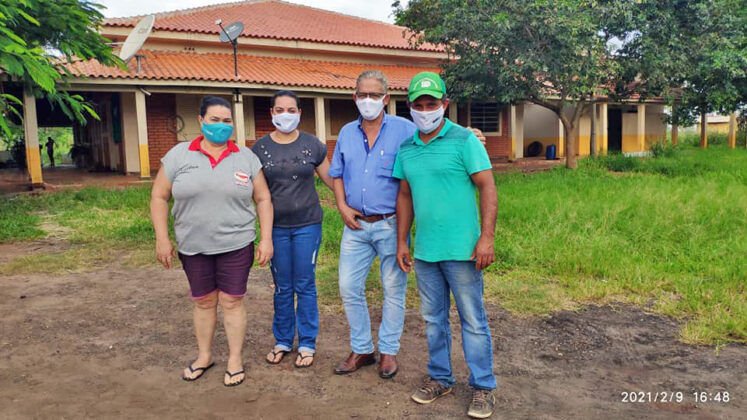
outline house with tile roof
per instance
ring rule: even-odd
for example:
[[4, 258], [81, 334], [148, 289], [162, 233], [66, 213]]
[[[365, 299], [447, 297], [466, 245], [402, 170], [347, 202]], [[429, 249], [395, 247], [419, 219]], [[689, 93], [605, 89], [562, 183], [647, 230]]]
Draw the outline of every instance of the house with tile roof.
[[[368, 69], [379, 69], [389, 78], [391, 99], [387, 112], [410, 118], [405, 96], [409, 80], [420, 71], [437, 71], [442, 60], [448, 59], [443, 49], [431, 44], [411, 45], [409, 32], [403, 27], [275, 0], [249, 0], [156, 14], [152, 31], [135, 59], [129, 62], [127, 71], [91, 61], [70, 62], [67, 67], [77, 76], [67, 89], [82, 95], [92, 102], [102, 119], [83, 126], [69, 121], [45, 104], [25, 95], [27, 145], [33, 143], [35, 126], [72, 125], [76, 144], [88, 151], [88, 165], [96, 169], [138, 174], [145, 179], [154, 175], [160, 166], [160, 158], [178, 142], [192, 140], [200, 134], [197, 116], [201, 98], [206, 95], [222, 96], [232, 103], [235, 123], [234, 142], [249, 145], [272, 130], [269, 99], [276, 90], [289, 89], [300, 95], [303, 114], [300, 129], [315, 134], [332, 152], [341, 126], [359, 116], [352, 99], [357, 75]], [[529, 150], [530, 143], [555, 144], [563, 157], [562, 126], [551, 111], [529, 104], [505, 105], [492, 102], [450, 104], [448, 115], [453, 121], [482, 129], [486, 136], [486, 149], [493, 160], [522, 158]], [[649, 142], [664, 136], [661, 105], [622, 105], [608, 114], [607, 104], [600, 104], [597, 114], [598, 152], [608, 150], [608, 119], [613, 115], [616, 146], [622, 151], [642, 151]], [[123, 42], [143, 16], [106, 19], [100, 31], [117, 45]], [[237, 75], [234, 70], [233, 46], [218, 39], [222, 29], [215, 22], [219, 20], [226, 24], [237, 21], [244, 23], [244, 29], [237, 40]], [[589, 154], [590, 117], [585, 115], [578, 133], [580, 154]], [[41, 183], [41, 168], [29, 166], [33, 185]]]

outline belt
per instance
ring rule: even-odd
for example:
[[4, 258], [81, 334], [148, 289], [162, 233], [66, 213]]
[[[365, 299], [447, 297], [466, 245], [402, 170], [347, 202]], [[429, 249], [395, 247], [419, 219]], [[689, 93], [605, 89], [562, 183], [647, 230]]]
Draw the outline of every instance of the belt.
[[364, 216], [356, 216], [356, 219], [362, 220], [369, 223], [372, 223], [380, 221], [392, 216], [396, 214], [394, 213], [391, 213], [387, 214], [380, 214]]

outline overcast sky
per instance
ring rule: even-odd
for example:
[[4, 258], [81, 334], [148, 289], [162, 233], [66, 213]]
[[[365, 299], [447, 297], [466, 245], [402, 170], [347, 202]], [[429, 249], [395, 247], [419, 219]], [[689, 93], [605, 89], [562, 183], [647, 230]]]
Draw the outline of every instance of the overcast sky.
[[[216, 0], [167, 0], [163, 1], [145, 0], [98, 0], [97, 2], [107, 7], [103, 12], [106, 17], [123, 17], [190, 8], [236, 1]], [[285, 0], [285, 1], [360, 17], [393, 23], [391, 3], [395, 0]], [[407, 4], [407, 0], [402, 0], [401, 4]]]

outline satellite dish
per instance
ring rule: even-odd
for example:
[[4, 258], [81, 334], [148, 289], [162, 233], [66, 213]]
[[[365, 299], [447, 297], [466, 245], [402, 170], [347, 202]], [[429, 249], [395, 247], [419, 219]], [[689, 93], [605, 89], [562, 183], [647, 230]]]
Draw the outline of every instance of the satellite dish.
[[128, 62], [133, 58], [143, 45], [150, 34], [155, 21], [155, 15], [148, 15], [139, 21], [135, 28], [130, 33], [124, 43], [120, 51], [119, 56], [123, 61]]
[[243, 23], [239, 22], [234, 22], [224, 28], [220, 27], [224, 30], [220, 34], [219, 38], [221, 42], [233, 42], [243, 33], [244, 27]]

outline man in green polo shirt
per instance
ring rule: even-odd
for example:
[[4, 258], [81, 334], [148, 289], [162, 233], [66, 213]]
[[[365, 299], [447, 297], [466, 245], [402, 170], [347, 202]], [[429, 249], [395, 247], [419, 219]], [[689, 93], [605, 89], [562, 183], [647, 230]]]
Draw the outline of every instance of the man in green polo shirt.
[[[451, 340], [449, 318], [450, 301], [449, 290], [453, 293], [460, 317], [465, 358], [470, 371], [469, 382], [474, 394], [467, 415], [476, 418], [486, 418], [492, 415], [495, 403], [493, 392], [497, 385], [493, 372], [493, 356], [491, 335], [483, 302], [483, 287], [482, 270], [494, 262], [494, 237], [497, 208], [497, 194], [492, 172], [492, 166], [484, 147], [472, 131], [443, 118], [449, 103], [444, 82], [438, 74], [425, 72], [415, 76], [410, 83], [408, 97], [413, 120], [418, 128], [413, 137], [402, 142], [394, 164], [393, 177], [401, 179], [396, 208], [398, 223], [398, 244], [397, 259], [400, 266], [406, 273], [415, 267], [430, 356], [428, 366], [429, 380], [411, 396], [418, 403], [427, 404], [450, 392], [454, 383], [450, 354]], [[417, 221], [414, 263], [411, 259], [407, 240], [414, 217]], [[481, 226], [475, 191], [480, 193]]]

